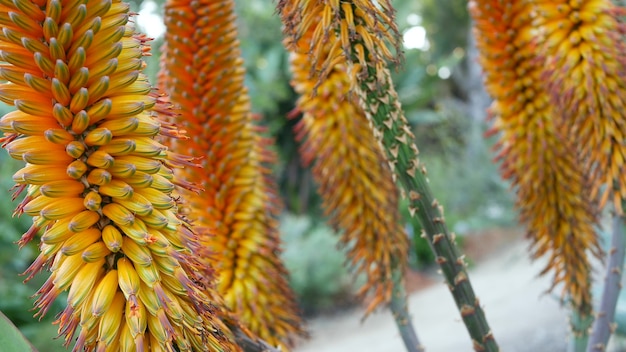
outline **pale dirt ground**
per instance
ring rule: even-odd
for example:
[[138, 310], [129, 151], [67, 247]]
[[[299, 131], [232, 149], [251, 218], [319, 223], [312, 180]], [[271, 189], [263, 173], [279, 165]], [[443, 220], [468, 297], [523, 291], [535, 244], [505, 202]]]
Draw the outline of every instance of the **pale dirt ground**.
[[[559, 352], [567, 350], [567, 311], [561, 307], [553, 295], [543, 293], [551, 284], [548, 277], [536, 277], [543, 267], [543, 261], [530, 262], [526, 251], [527, 242], [515, 241], [470, 269], [471, 282], [484, 307], [488, 320], [502, 351], [521, 352]], [[392, 352], [405, 350], [390, 313], [386, 311], [381, 311], [371, 316], [361, 325], [362, 310], [354, 310], [331, 317], [319, 317], [309, 322], [310, 340], [302, 343], [294, 351], [299, 352], [325, 351], [330, 352]], [[473, 351], [470, 341], [447, 287], [441, 283], [413, 293], [410, 298], [410, 310], [419, 337], [427, 352]]]

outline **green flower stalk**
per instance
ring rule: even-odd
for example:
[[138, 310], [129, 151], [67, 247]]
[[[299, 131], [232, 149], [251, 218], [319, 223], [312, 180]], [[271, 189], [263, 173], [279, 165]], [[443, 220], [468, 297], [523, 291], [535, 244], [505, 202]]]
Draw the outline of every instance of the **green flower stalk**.
[[[389, 1], [355, 0], [351, 1], [328, 0], [315, 2], [300, 0], [281, 0], [277, 6], [285, 27], [285, 33], [290, 43], [296, 44], [308, 30], [314, 32], [309, 53], [316, 69], [319, 65], [320, 69], [311, 73], [320, 76], [318, 85], [322, 84], [335, 63], [345, 63], [349, 74], [351, 86], [374, 129], [374, 134], [387, 156], [390, 166], [409, 199], [411, 215], [416, 214], [420, 220], [448, 284], [477, 351], [495, 351], [499, 349], [470, 283], [463, 258], [459, 252], [445, 223], [442, 208], [432, 195], [426, 179], [426, 169], [419, 161], [417, 148], [413, 141], [413, 135], [404, 116], [388, 70], [385, 60], [398, 61], [387, 44], [398, 48], [400, 36], [394, 22], [393, 7]], [[323, 49], [330, 40], [331, 50], [326, 53]]]

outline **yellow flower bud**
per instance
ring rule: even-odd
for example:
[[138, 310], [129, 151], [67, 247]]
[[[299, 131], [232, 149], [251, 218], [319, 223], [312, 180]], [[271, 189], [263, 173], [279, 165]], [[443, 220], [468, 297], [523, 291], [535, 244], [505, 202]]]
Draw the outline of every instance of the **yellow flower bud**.
[[96, 224], [100, 219], [100, 214], [94, 211], [86, 210], [75, 215], [71, 220], [68, 226], [69, 229], [74, 232], [80, 232], [85, 230]]
[[133, 296], [135, 301], [138, 294], [140, 289], [140, 279], [137, 273], [133, 264], [128, 258], [122, 257], [117, 260], [118, 280], [119, 286], [121, 290], [124, 294], [127, 300], [132, 301]]
[[137, 216], [146, 216], [151, 214], [154, 209], [152, 204], [144, 197], [141, 194], [135, 193], [129, 198], [125, 198], [117, 197], [112, 200], [128, 209], [132, 212]]
[[[149, 214], [141, 216], [140, 217], [145, 224], [150, 227], [156, 229], [162, 229], [168, 225], [168, 218], [163, 215], [159, 210], [153, 209]], [[139, 194], [135, 194], [136, 197]]]
[[91, 311], [94, 317], [98, 317], [105, 313], [104, 312], [108, 310], [114, 298], [117, 291], [118, 285], [118, 274], [117, 270], [110, 270], [100, 281], [95, 288], [93, 301], [91, 307]]
[[145, 246], [152, 241], [152, 237], [150, 233], [144, 223], [140, 219], [135, 219], [134, 223], [127, 225], [118, 225], [119, 229], [137, 244], [141, 246]]
[[94, 123], [99, 121], [106, 117], [110, 112], [112, 108], [112, 102], [108, 99], [103, 99], [94, 104], [90, 106], [86, 112], [90, 118], [90, 123]]
[[56, 288], [60, 291], [64, 291], [70, 286], [79, 270], [83, 267], [84, 263], [80, 255], [67, 256], [59, 252], [57, 253], [63, 258], [61, 263], [58, 269], [53, 271], [56, 273], [53, 282]]
[[122, 324], [125, 308], [126, 301], [122, 292], [117, 291], [109, 308], [102, 315], [101, 323], [98, 328], [98, 348], [112, 347], [114, 341], [120, 334], [120, 324]]
[[87, 296], [93, 289], [94, 284], [98, 281], [104, 272], [103, 261], [99, 261], [92, 263], [85, 263], [76, 275], [73, 283], [70, 288], [68, 295], [68, 304], [73, 308], [78, 308], [81, 303], [87, 298]]
[[69, 256], [81, 253], [90, 245], [97, 241], [101, 238], [101, 231], [96, 228], [92, 228], [74, 234], [68, 239], [64, 242], [61, 251], [64, 254]]
[[[70, 103], [71, 97], [68, 87], [56, 77], [52, 79], [52, 92], [53, 96], [61, 105], [66, 106]], [[56, 72], [56, 66], [55, 69]]]
[[57, 128], [52, 128], [45, 130], [44, 135], [47, 140], [52, 143], [66, 145], [71, 142], [75, 140], [74, 136], [70, 134], [70, 133], [63, 129]]
[[85, 151], [85, 146], [82, 142], [76, 141], [72, 141], [66, 145], [66, 153], [70, 156], [76, 159], [80, 158], [83, 154]]
[[102, 239], [107, 248], [112, 252], [117, 252], [121, 249], [123, 238], [121, 233], [114, 225], [108, 225], [103, 228], [102, 233]]
[[109, 196], [113, 198], [117, 198], [126, 200], [130, 200], [134, 193], [133, 187], [125, 182], [120, 180], [114, 179], [107, 183], [100, 186], [99, 191], [101, 195]]
[[44, 184], [40, 187], [40, 191], [42, 195], [53, 198], [72, 197], [76, 197], [84, 191], [85, 187], [82, 183], [77, 181], [71, 180], [64, 181], [52, 181]]
[[128, 209], [118, 204], [114, 203], [110, 203], [105, 205], [102, 209], [103, 214], [111, 220], [116, 224], [122, 226], [130, 225], [134, 223], [135, 217]]
[[112, 135], [111, 131], [105, 128], [100, 127], [88, 132], [84, 140], [85, 144], [89, 146], [100, 146], [108, 144], [112, 140]]
[[39, 215], [42, 209], [49, 205], [54, 203], [56, 199], [44, 196], [39, 196], [27, 202], [23, 209], [24, 213], [28, 215], [33, 216]]
[[104, 151], [98, 150], [93, 153], [87, 158], [87, 164], [93, 167], [103, 169], [107, 169], [113, 165], [115, 161], [113, 157]]
[[40, 212], [40, 216], [48, 220], [56, 220], [75, 215], [85, 209], [84, 207], [82, 198], [59, 198], [49, 205], [43, 208]]
[[70, 110], [66, 107], [60, 103], [56, 103], [53, 107], [52, 112], [53, 117], [63, 126], [67, 127], [71, 126], [74, 116]]
[[[101, 241], [98, 241], [88, 246], [82, 253], [81, 258], [86, 262], [94, 262], [105, 259], [111, 252], [105, 243]], [[102, 236], [104, 239], [104, 234]]]
[[138, 118], [132, 116], [132, 118], [104, 121], [99, 127], [108, 129], [113, 135], [117, 136], [130, 134], [138, 128], [139, 122]]
[[160, 160], [157, 160], [149, 158], [136, 156], [122, 156], [116, 159], [116, 165], [119, 163], [130, 169], [131, 167], [138, 171], [144, 172], [149, 174], [153, 174], [159, 171], [163, 164]]
[[145, 198], [149, 202], [150, 202], [155, 209], [166, 210], [172, 208], [175, 204], [174, 200], [167, 194], [157, 190], [153, 188], [139, 188], [135, 192]]
[[[68, 87], [70, 91], [74, 96], [87, 94], [86, 88], [83, 93], [77, 94], [82, 87], [83, 89], [89, 77], [89, 69], [86, 67], [82, 67], [73, 74], [69, 83]], [[72, 110], [73, 114], [83, 109], [82, 108], [76, 110]], [[86, 97], [80, 97], [79, 99], [86, 101]], [[78, 45], [81, 46], [83, 45]]]
[[[71, 126], [72, 131], [77, 134], [82, 134], [89, 126], [89, 117], [87, 113], [81, 108], [85, 107], [82, 105], [87, 102], [81, 99], [87, 99], [87, 91], [85, 88], [81, 88], [78, 93], [82, 93], [82, 96], [75, 94], [71, 102], [78, 105], [70, 105], [70, 110], [74, 115]], [[74, 110], [78, 109], [78, 111]]]
[[85, 173], [88, 169], [87, 165], [83, 162], [81, 160], [77, 160], [68, 165], [67, 170], [67, 175], [75, 179], [80, 179]]
[[100, 190], [112, 182], [112, 176], [108, 170], [102, 169], [94, 169], [87, 175], [87, 181], [92, 185], [96, 185], [101, 186], [99, 192], [103, 195], [107, 195]]
[[103, 146], [98, 150], [107, 153], [115, 157], [116, 156], [127, 155], [133, 152], [136, 146], [136, 142], [132, 139], [120, 139], [116, 138], [111, 140], [111, 142]]
[[71, 180], [71, 177], [67, 174], [65, 166], [48, 165], [28, 165], [15, 173], [13, 177], [13, 181], [19, 183], [25, 183], [37, 185], [42, 185], [51, 181], [62, 180]]
[[69, 230], [69, 224], [73, 218], [67, 218], [56, 221], [55, 224], [44, 232], [41, 239], [43, 243], [53, 245], [62, 243], [73, 235], [73, 232]]
[[128, 237], [123, 237], [122, 250], [131, 261], [135, 264], [139, 266], [144, 265], [144, 266], [152, 264], [152, 255], [149, 249], [145, 246], [141, 246], [134, 241]]
[[84, 200], [84, 205], [86, 209], [93, 211], [97, 211], [101, 209], [102, 199], [102, 198], [99, 193], [94, 191], [91, 191], [85, 195]]

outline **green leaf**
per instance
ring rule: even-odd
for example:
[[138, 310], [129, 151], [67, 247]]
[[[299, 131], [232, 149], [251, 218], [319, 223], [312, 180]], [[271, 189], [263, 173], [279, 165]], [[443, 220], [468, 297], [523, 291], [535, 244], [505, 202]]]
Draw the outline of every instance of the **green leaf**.
[[0, 346], [2, 346], [3, 350], [10, 351], [20, 352], [33, 351], [37, 351], [30, 343], [21, 333], [13, 323], [0, 311]]

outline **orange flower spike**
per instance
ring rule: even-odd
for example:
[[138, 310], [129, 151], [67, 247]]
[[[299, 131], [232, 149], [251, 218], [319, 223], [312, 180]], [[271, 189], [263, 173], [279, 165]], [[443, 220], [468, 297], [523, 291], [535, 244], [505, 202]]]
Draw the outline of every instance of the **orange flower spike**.
[[575, 137], [587, 162], [585, 166], [591, 171], [593, 195], [599, 194], [601, 187], [605, 186], [600, 202], [602, 208], [612, 195], [618, 215], [622, 214], [622, 198], [626, 197], [626, 174], [621, 170], [626, 161], [626, 147], [622, 144], [626, 133], [626, 126], [623, 122], [623, 112], [626, 108], [626, 74], [623, 69], [626, 62], [626, 46], [623, 42], [624, 25], [619, 18], [624, 15], [622, 9], [609, 0], [551, 1], [530, 0], [529, 5], [535, 7], [537, 15], [534, 22], [543, 41], [541, 48], [548, 62], [545, 74], [549, 79], [552, 102], [560, 107], [563, 112], [563, 123], [570, 131], [570, 135]]
[[[0, 75], [9, 82], [0, 84], [0, 100], [18, 108], [0, 119], [4, 147], [13, 158], [25, 161], [26, 166], [14, 174], [17, 192], [28, 191], [15, 213], [32, 216], [34, 224], [19, 242], [21, 246], [39, 234], [41, 254], [27, 270], [28, 279], [50, 264], [52, 274], [36, 295], [37, 316], [44, 316], [60, 293], [68, 291], [68, 305], [56, 321], [67, 345], [75, 341], [74, 351], [116, 350], [121, 343], [126, 349], [147, 350], [198, 350], [237, 351], [228, 329], [216, 317], [219, 311], [212, 297], [216, 296], [206, 284], [212, 277], [198, 277], [198, 265], [193, 258], [195, 235], [177, 215], [177, 204], [172, 195], [174, 184], [185, 184], [184, 180], [166, 179], [172, 173], [169, 168], [189, 159], [170, 152], [155, 139], [163, 137], [158, 126], [168, 124], [157, 119], [154, 112], [168, 109], [153, 92], [142, 70], [142, 56], [149, 54], [146, 37], [135, 33], [129, 18], [129, 5], [118, 1], [38, 1], [17, 0], [0, 4], [4, 35], [0, 37], [1, 57], [4, 62]], [[181, 310], [191, 323], [178, 325], [176, 329], [151, 330], [148, 323], [158, 319], [165, 328], [181, 321]], [[156, 304], [161, 310], [141, 309], [156, 302], [144, 302], [145, 291], [154, 290], [162, 293]]]
[[[401, 36], [394, 22], [394, 11], [389, 0], [378, 1], [364, 0], [347, 1], [327, 0], [319, 1], [297, 0], [280, 0], [277, 8], [282, 18], [289, 41], [285, 43], [288, 49], [293, 50], [303, 36], [309, 36], [307, 52], [312, 60], [311, 69], [311, 74], [318, 76], [318, 82], [322, 82], [333, 69], [337, 63], [343, 61], [342, 56], [349, 56], [353, 54], [353, 48], [350, 38], [359, 36], [363, 41], [371, 57], [360, 56], [359, 64], [364, 68], [370, 65], [380, 68], [384, 66], [387, 59], [397, 64], [401, 58], [392, 52], [401, 53]], [[328, 42], [335, 43], [329, 47]], [[390, 44], [394, 49], [390, 49]]]
[[172, 104], [180, 107], [184, 118], [176, 122], [188, 131], [190, 139], [176, 142], [174, 147], [181, 152], [201, 157], [202, 169], [187, 168], [179, 170], [187, 179], [199, 185], [206, 191], [201, 194], [185, 194], [190, 204], [183, 211], [201, 230], [200, 242], [207, 252], [200, 260], [207, 265], [214, 264], [219, 278], [217, 287], [227, 305], [251, 331], [272, 345], [280, 345], [284, 350], [292, 344], [292, 337], [303, 332], [292, 292], [288, 285], [285, 268], [279, 258], [280, 242], [276, 217], [280, 208], [276, 186], [270, 178], [266, 162], [273, 162], [274, 156], [267, 148], [268, 143], [255, 123], [255, 117], [251, 114], [248, 94], [244, 85], [244, 69], [237, 37], [234, 0], [208, 1], [171, 0], [166, 3], [165, 12], [167, 31], [160, 75], [160, 84], [171, 97]]
[[470, 2], [470, 12], [475, 22], [475, 35], [481, 55], [479, 59], [485, 73], [485, 86], [495, 100], [491, 108], [494, 118], [493, 132], [500, 132], [500, 139], [497, 145], [502, 175], [511, 181], [517, 192], [517, 206], [520, 211], [520, 220], [527, 224], [529, 237], [533, 242], [534, 257], [548, 255], [549, 261], [542, 274], [552, 271], [554, 275], [554, 285], [564, 283], [563, 294], [569, 296], [580, 313], [589, 314], [591, 309], [590, 274], [590, 265], [586, 254], [588, 249], [598, 257], [601, 252], [594, 229], [598, 221], [595, 205], [589, 190], [589, 182], [575, 147], [576, 141], [568, 139], [555, 118], [560, 110], [550, 102], [550, 93], [545, 87], [545, 81], [542, 77], [542, 63], [537, 59], [535, 46], [529, 33], [533, 27], [531, 15], [532, 6], [523, 1], [504, 2], [489, 0], [475, 0]]
[[[305, 162], [314, 161], [313, 175], [320, 186], [319, 191], [323, 198], [325, 211], [335, 228], [342, 231], [341, 244], [349, 249], [349, 260], [358, 271], [366, 275], [367, 281], [360, 291], [363, 295], [373, 293], [372, 304], [368, 307], [367, 315], [381, 303], [389, 303], [393, 286], [391, 258], [399, 258], [403, 267], [408, 251], [408, 238], [402, 227], [398, 217], [398, 203], [397, 190], [390, 170], [355, 96], [350, 91], [350, 82], [345, 65], [339, 64], [333, 66], [326, 79], [315, 91], [317, 77], [310, 77], [312, 66], [306, 50], [310, 45], [311, 35], [305, 34], [299, 42], [298, 50], [292, 53], [291, 66], [293, 73], [293, 85], [301, 97], [298, 102], [298, 107], [304, 114], [297, 128], [298, 138], [306, 139], [301, 149]], [[330, 174], [325, 170], [334, 170]]]

